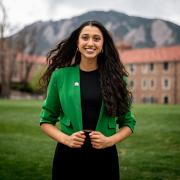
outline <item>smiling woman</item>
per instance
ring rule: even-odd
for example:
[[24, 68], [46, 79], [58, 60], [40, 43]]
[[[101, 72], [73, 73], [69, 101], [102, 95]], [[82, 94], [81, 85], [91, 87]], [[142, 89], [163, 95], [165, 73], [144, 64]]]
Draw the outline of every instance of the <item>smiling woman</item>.
[[[103, 40], [104, 42], [103, 36], [101, 32], [97, 27], [91, 26], [87, 26], [83, 28], [79, 36], [78, 41], [78, 48], [81, 54], [82, 60], [85, 61], [93, 61], [90, 63], [96, 64], [92, 62], [97, 60], [97, 55], [103, 51]], [[82, 66], [88, 63], [88, 64], [91, 62], [87, 63], [89, 62], [82, 63], [84, 62], [81, 63]]]
[[[73, 31], [69, 37], [58, 44], [56, 48], [51, 50], [47, 58], [48, 62], [48, 67], [41, 80], [48, 89], [46, 98], [42, 107], [41, 118], [40, 122], [41, 128], [45, 133], [57, 142], [57, 145], [53, 161], [52, 176], [52, 180], [69, 180], [73, 179], [86, 180], [91, 179], [95, 180], [104, 179], [119, 180], [120, 176], [119, 171], [119, 161], [116, 146], [117, 143], [122, 141], [132, 134], [136, 122], [131, 111], [131, 93], [127, 88], [125, 80], [127, 73], [119, 57], [117, 50], [111, 37], [108, 32], [102, 24], [96, 21], [87, 21]], [[59, 129], [55, 125], [58, 120], [61, 123]], [[119, 122], [120, 129], [116, 131], [116, 123]], [[87, 175], [84, 178], [83, 174]]]

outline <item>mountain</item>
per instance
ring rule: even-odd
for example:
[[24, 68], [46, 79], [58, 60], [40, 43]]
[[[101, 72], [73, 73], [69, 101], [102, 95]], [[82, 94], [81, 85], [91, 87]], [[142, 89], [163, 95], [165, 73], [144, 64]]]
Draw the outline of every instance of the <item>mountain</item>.
[[[69, 19], [64, 19], [57, 21], [47, 21], [45, 22], [39, 21], [27, 26], [23, 29], [14, 35], [12, 36], [16, 39], [19, 37], [24, 36], [26, 40], [27, 44], [30, 38], [30, 33], [35, 32], [34, 36], [36, 40], [37, 45], [36, 54], [46, 54], [50, 48], [54, 47], [55, 44], [60, 41], [66, 37], [78, 26], [84, 21], [89, 20], [97, 20], [104, 24], [106, 28], [110, 31], [116, 43], [117, 42], [123, 42], [129, 44], [134, 48], [155, 47], [168, 46], [173, 45], [180, 44], [180, 26], [170, 22], [164, 20], [158, 19], [149, 19], [140, 17], [130, 16], [119, 12], [113, 11], [91, 11], [81, 15], [73, 17]], [[28, 52], [29, 47], [27, 45], [26, 51]]]

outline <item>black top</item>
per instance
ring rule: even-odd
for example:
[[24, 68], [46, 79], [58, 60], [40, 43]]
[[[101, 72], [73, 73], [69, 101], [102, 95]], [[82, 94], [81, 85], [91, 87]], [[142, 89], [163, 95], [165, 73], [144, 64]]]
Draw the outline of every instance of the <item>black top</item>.
[[98, 70], [90, 71], [88, 72], [80, 70], [80, 81], [81, 99], [82, 117], [83, 125], [83, 129], [95, 130], [99, 115], [102, 103], [102, 97], [100, 85], [100, 76]]

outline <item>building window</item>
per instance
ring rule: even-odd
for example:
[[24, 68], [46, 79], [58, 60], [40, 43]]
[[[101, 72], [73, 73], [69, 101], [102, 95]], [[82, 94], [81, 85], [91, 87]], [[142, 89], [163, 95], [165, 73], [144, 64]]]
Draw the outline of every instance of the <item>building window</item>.
[[150, 71], [153, 71], [154, 69], [154, 64], [152, 63], [150, 63], [149, 67]]
[[147, 87], [147, 83], [145, 79], [143, 82], [143, 87]]
[[166, 104], [170, 103], [169, 102], [169, 100], [168, 96], [165, 96], [163, 99], [163, 103]]
[[135, 68], [136, 70], [135, 64], [129, 64], [128, 68], [129, 66], [129, 71], [131, 74], [135, 74]]
[[14, 65], [14, 69], [13, 76], [17, 78], [18, 76], [18, 64], [16, 62]]
[[148, 64], [142, 64], [141, 69], [141, 70], [143, 74], [147, 74], [148, 72]]
[[144, 96], [141, 98], [141, 102], [144, 103], [152, 103], [150, 104], [155, 103], [159, 102], [156, 100], [158, 99], [152, 96], [146, 96], [148, 97]]
[[149, 87], [151, 90], [155, 90], [156, 86], [156, 79], [154, 78], [150, 80], [149, 81]]
[[130, 87], [134, 87], [134, 81], [132, 79], [130, 82]]
[[150, 98], [150, 102], [153, 103], [157, 103], [157, 99], [155, 97], [151, 96]]
[[144, 97], [141, 99], [142, 103], [147, 103], [147, 101], [148, 101], [146, 97]]
[[163, 68], [166, 72], [169, 68], [169, 63], [168, 62], [164, 62], [163, 64]]
[[144, 79], [141, 81], [141, 86], [143, 90], [147, 89], [148, 87], [148, 81]]
[[167, 88], [169, 83], [168, 84], [168, 79], [165, 79], [164, 82], [164, 87]]
[[162, 81], [162, 88], [165, 90], [169, 90], [170, 88], [170, 78], [163, 78]]
[[134, 90], [135, 86], [135, 84], [134, 80], [130, 80], [129, 83], [129, 88], [132, 90]]

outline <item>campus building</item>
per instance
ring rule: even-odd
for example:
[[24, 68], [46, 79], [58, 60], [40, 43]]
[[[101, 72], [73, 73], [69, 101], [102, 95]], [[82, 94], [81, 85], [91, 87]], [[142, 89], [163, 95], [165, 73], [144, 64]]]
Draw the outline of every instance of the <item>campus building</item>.
[[172, 47], [155, 48], [135, 49], [131, 50], [127, 50], [120, 52], [120, 56], [122, 60], [126, 66], [129, 73], [129, 86], [132, 91], [133, 95], [133, 99], [134, 103], [147, 103], [170, 104], [180, 104], [180, 46], [170, 46]]

